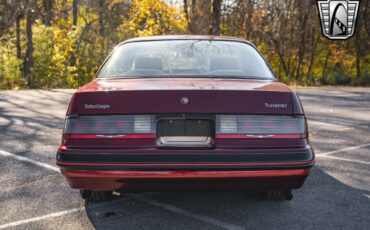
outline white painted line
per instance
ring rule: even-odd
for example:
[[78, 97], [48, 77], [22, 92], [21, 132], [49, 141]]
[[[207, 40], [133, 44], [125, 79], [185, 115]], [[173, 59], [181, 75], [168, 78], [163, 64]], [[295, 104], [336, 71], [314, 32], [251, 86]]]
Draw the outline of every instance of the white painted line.
[[312, 120], [308, 120], [308, 123], [311, 131], [324, 130], [338, 131], [342, 131], [354, 129], [356, 128], [349, 126], [345, 124], [337, 124], [325, 122]]
[[358, 163], [370, 165], [370, 162], [360, 160], [356, 160], [347, 158], [338, 157], [326, 155], [317, 155], [317, 157], [322, 158], [327, 158], [339, 160], [344, 161], [355, 163]]
[[175, 206], [161, 202], [144, 197], [140, 197], [135, 195], [130, 195], [130, 197], [132, 197], [136, 199], [154, 206], [176, 213], [195, 219], [199, 220], [208, 224], [210, 224], [221, 228], [233, 230], [240, 230], [245, 229], [245, 228], [232, 224], [220, 221], [211, 217], [200, 214], [193, 213]]
[[[34, 222], [40, 221], [52, 218], [59, 217], [70, 214], [85, 210], [85, 207], [79, 207], [81, 208], [76, 208], [68, 210], [57, 212], [50, 214], [42, 216], [21, 220], [9, 223], [2, 225], [0, 225], [0, 229], [4, 229], [21, 225], [28, 224]], [[114, 204], [131, 199], [126, 197], [127, 198], [120, 199], [116, 199], [106, 202], [93, 204], [92, 203], [91, 208], [100, 208], [109, 205]], [[136, 196], [139, 197], [150, 194], [151, 193], [144, 193], [140, 195]]]
[[[186, 216], [191, 218], [196, 219], [215, 226], [227, 229], [234, 230], [241, 230], [246, 228], [235, 225], [228, 223], [223, 222], [208, 216], [192, 213], [172, 205], [167, 204], [150, 199], [144, 197], [145, 194], [141, 195], [128, 195], [128, 196], [149, 204], [155, 206], [162, 208], [166, 210]], [[21, 225], [43, 220], [62, 216], [81, 211], [86, 209], [82, 207], [54, 213], [42, 216], [27, 219], [13, 222], [8, 224], [0, 225], [0, 229], [4, 229]], [[10, 153], [2, 150], [0, 150], [0, 155], [13, 158], [21, 161], [30, 163], [46, 169], [54, 171], [60, 173], [59, 168], [51, 165], [33, 160], [29, 158]]]
[[17, 221], [2, 225], [0, 225], [0, 229], [4, 229], [14, 227], [21, 225], [27, 224], [47, 219], [58, 217], [82, 211], [86, 208], [82, 207], [80, 208], [76, 208], [59, 212], [54, 213], [42, 216], [31, 218], [23, 220]]
[[[213, 218], [204, 215], [192, 213], [177, 207], [150, 199], [144, 197], [139, 195], [128, 195], [128, 196], [149, 204], [165, 209], [172, 212], [176, 213], [199, 220], [212, 225], [227, 229], [234, 230], [241, 230], [246, 228], [223, 222]], [[0, 225], [0, 229], [3, 229], [25, 224], [38, 221], [70, 214], [73, 213], [84, 210], [86, 208], [76, 208], [74, 209], [68, 210], [54, 213], [42, 216], [18, 221], [2, 225]], [[13, 158], [21, 161], [30, 163], [41, 167], [47, 169], [60, 173], [59, 168], [45, 163], [40, 162], [21, 156], [4, 151], [0, 149], [0, 155]]]
[[356, 146], [349, 147], [337, 150], [323, 153], [319, 154], [316, 155], [319, 156], [320, 156], [332, 154], [336, 153], [343, 152], [356, 149], [362, 148], [370, 146], [370, 143], [365, 144]]
[[17, 155], [6, 151], [0, 150], [0, 156], [10, 157], [11, 158], [24, 162], [30, 163], [37, 166], [53, 171], [60, 173], [60, 169], [58, 167], [48, 164], [33, 160], [29, 158]]

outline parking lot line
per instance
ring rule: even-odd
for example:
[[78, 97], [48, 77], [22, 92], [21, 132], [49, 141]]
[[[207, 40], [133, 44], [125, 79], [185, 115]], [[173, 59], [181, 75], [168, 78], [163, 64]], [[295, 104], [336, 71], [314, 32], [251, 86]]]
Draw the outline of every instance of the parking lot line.
[[17, 221], [2, 225], [0, 225], [0, 229], [4, 229], [14, 227], [21, 225], [27, 224], [47, 219], [58, 217], [82, 211], [86, 208], [82, 207], [80, 208], [76, 208], [68, 210], [58, 212], [42, 216], [30, 218], [28, 219]]
[[[139, 195], [130, 195], [130, 197], [137, 199], [154, 206], [160, 207], [169, 211], [200, 220], [206, 223], [223, 228], [227, 229], [231, 229], [235, 230], [244, 229], [244, 228], [234, 225], [227, 223], [222, 222], [213, 218], [203, 215], [192, 213], [188, 211], [179, 208], [172, 205], [166, 204], [153, 200], [144, 197]], [[3, 229], [42, 220], [65, 215], [83, 210], [85, 208], [77, 208], [73, 209], [64, 211], [50, 214], [47, 215], [14, 222], [3, 225], [0, 226], [0, 229]], [[47, 169], [60, 173], [60, 171], [57, 167], [44, 163], [33, 160], [32, 159], [17, 155], [6, 151], [0, 150], [0, 155], [13, 158], [19, 160], [23, 162], [27, 162], [41, 167]]]
[[[68, 210], [53, 213], [37, 217], [33, 217], [28, 219], [21, 220], [9, 223], [2, 225], [0, 225], [0, 229], [4, 229], [26, 224], [30, 223], [44, 220], [52, 218], [59, 217], [70, 214], [85, 210], [85, 207], [79, 207], [81, 208], [76, 208]], [[115, 199], [107, 202], [99, 203], [93, 203], [92, 206], [94, 208], [100, 208], [108, 205], [115, 204], [120, 203], [118, 202], [126, 201], [133, 198], [127, 196], [123, 198], [119, 199]], [[138, 198], [152, 193], [142, 193], [144, 194], [136, 195]]]
[[322, 158], [327, 158], [339, 160], [344, 161], [355, 163], [367, 164], [370, 165], [370, 162], [359, 160], [351, 159], [347, 158], [337, 157], [329, 155], [317, 155], [317, 157]]
[[[227, 229], [231, 229], [235, 230], [244, 229], [242, 227], [227, 223], [222, 222], [213, 218], [203, 215], [193, 213], [171, 205], [162, 203], [151, 199], [145, 198], [141, 196], [135, 195], [131, 195], [129, 196], [139, 200], [145, 203], [162, 208], [175, 213], [181, 214], [185, 216], [193, 218], [215, 226]], [[84, 208], [76, 208], [74, 209], [68, 210], [60, 212], [50, 214], [42, 216], [14, 222], [3, 225], [0, 226], [0, 229], [3, 229], [29, 223], [51, 218], [57, 217], [84, 210]], [[31, 163], [40, 167], [54, 171], [60, 173], [59, 168], [45, 163], [40, 162], [21, 156], [4, 151], [0, 149], [0, 155], [9, 157], [25, 162]]]
[[317, 154], [317, 156], [322, 156], [326, 155], [333, 154], [346, 151], [353, 150], [366, 147], [370, 146], [370, 143], [367, 143], [365, 144], [354, 146], [349, 147], [333, 151]]
[[37, 166], [53, 171], [60, 173], [60, 169], [58, 167], [48, 164], [33, 160], [29, 158], [17, 155], [6, 151], [0, 150], [0, 156], [10, 157], [17, 160], [24, 162], [30, 163]]
[[[232, 224], [220, 221], [211, 217], [200, 214], [193, 213], [175, 206], [154, 200], [143, 196], [137, 195], [129, 195], [127, 196], [151, 205], [176, 213], [195, 219], [199, 220], [206, 223], [219, 227], [227, 229], [245, 229], [245, 228]], [[74, 213], [85, 210], [85, 207], [79, 207], [81, 208], [76, 208], [46, 215], [13, 222], [2, 225], [0, 225], [0, 229], [8, 228], [52, 218], [58, 217]], [[352, 150], [370, 146], [370, 142], [362, 145], [354, 146], [341, 149], [320, 154], [317, 154], [317, 157], [327, 158], [340, 160], [344, 161], [357, 163], [366, 164], [370, 165], [370, 162], [339, 157], [332, 156], [328, 154], [332, 154]], [[40, 167], [56, 172], [60, 173], [59, 168], [55, 166], [37, 161], [29, 158], [17, 155], [6, 151], [0, 150], [0, 156], [10, 157], [23, 162], [27, 162]], [[104, 202], [103, 205], [107, 205]]]
[[221, 228], [233, 230], [240, 230], [245, 229], [245, 228], [232, 224], [220, 221], [211, 217], [200, 214], [193, 213], [175, 206], [161, 202], [141, 196], [133, 195], [129, 195], [129, 196], [148, 204], [164, 209], [171, 212], [176, 213], [195, 219], [199, 220], [208, 224], [210, 224]]

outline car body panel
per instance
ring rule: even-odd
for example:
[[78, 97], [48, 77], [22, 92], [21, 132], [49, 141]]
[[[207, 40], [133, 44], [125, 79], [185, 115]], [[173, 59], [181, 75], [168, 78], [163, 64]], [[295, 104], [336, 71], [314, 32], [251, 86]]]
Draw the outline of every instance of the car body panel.
[[[67, 115], [78, 114], [112, 114], [151, 113], [155, 114], [160, 113], [209, 113], [228, 114], [226, 113], [239, 114], [293, 114], [292, 91], [285, 85], [279, 82], [255, 80], [219, 79], [159, 78], [161, 79], [149, 78], [142, 79], [103, 79], [95, 80], [79, 89], [75, 96], [76, 104], [73, 108], [68, 111]], [[86, 109], [86, 104], [94, 104], [109, 105], [109, 109]], [[287, 107], [278, 109], [266, 107], [264, 103], [275, 104], [287, 104]], [[184, 97], [189, 98], [189, 103], [185, 106], [179, 102]]]
[[222, 171], [129, 171], [105, 171], [83, 170], [66, 170], [62, 169], [62, 172], [65, 176], [71, 188], [93, 190], [107, 190], [142, 191], [207, 191], [211, 190], [224, 191], [263, 189], [291, 189], [301, 187], [309, 173], [309, 169], [270, 170], [244, 171], [246, 170]]
[[243, 79], [211, 78], [191, 78], [184, 76], [185, 77], [165, 78], [146, 77], [138, 78], [98, 78], [85, 85], [78, 90], [79, 93], [88, 92], [94, 92], [101, 91], [99, 92], [116, 91], [131, 91], [154, 90], [227, 90], [236, 91], [240, 90], [284, 92], [290, 93], [293, 91], [284, 84], [280, 82], [268, 80]]
[[[224, 189], [233, 188], [295, 189], [301, 187], [315, 161], [314, 151], [309, 145], [308, 132], [303, 134], [273, 135], [243, 135], [215, 134], [212, 149], [188, 149], [184, 148], [162, 149], [156, 146], [157, 133], [143, 134], [108, 135], [80, 134], [63, 134], [62, 142], [57, 154], [57, 163], [72, 188], [94, 190], [113, 190], [142, 187], [175, 188], [187, 189], [196, 187], [211, 188], [215, 185]], [[148, 114], [156, 116], [172, 115], [186, 119], [193, 116], [206, 116], [210, 117], [223, 114], [285, 116], [304, 116], [304, 111], [297, 94], [284, 84], [275, 79], [267, 80], [209, 77], [170, 76], [166, 77], [145, 76], [134, 78], [97, 78], [82, 87], [73, 95], [66, 116], [70, 117]], [[241, 39], [226, 37], [198, 36], [158, 36], [145, 38], [131, 39], [120, 44], [158, 40], [194, 39], [232, 41], [250, 43]], [[181, 103], [185, 96], [189, 103]], [[283, 107], [270, 106], [278, 104]], [[95, 107], [89, 105], [100, 105]]]

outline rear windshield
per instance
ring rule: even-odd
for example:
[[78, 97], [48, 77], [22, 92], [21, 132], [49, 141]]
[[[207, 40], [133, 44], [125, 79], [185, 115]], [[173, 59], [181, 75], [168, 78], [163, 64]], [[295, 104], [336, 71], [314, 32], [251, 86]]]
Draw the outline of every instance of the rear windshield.
[[126, 43], [116, 48], [112, 55], [104, 65], [97, 76], [103, 78], [162, 77], [205, 77], [240, 78], [267, 79], [274, 79], [274, 76], [264, 60], [254, 47], [246, 43], [233, 41], [189, 40], [165, 40], [161, 41], [147, 41]]

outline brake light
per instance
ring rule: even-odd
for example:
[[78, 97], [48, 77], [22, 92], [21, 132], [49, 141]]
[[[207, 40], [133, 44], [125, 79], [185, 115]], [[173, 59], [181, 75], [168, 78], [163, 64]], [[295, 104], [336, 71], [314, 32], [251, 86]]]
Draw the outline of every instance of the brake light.
[[127, 134], [133, 135], [142, 134], [155, 134], [155, 117], [152, 115], [112, 115], [108, 116], [75, 116], [67, 117], [65, 121], [64, 134], [69, 134], [73, 136], [82, 138], [84, 135], [90, 139], [93, 135], [97, 138], [115, 138], [128, 137]]
[[300, 138], [306, 136], [306, 124], [305, 117], [301, 115], [297, 116], [289, 116], [255, 115], [217, 115], [216, 118], [216, 137], [221, 138]]

